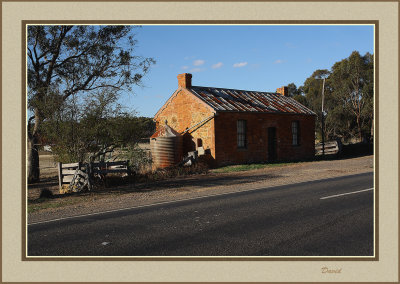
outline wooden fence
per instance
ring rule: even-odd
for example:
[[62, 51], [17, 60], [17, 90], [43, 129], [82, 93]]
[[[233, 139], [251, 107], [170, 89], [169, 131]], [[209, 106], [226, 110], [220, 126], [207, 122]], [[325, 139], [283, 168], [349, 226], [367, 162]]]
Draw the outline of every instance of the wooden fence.
[[[333, 141], [328, 141], [324, 143], [324, 151], [325, 155], [338, 154], [340, 153], [342, 149], [342, 145], [340, 141], [335, 140]], [[315, 145], [315, 154], [317, 155], [321, 155], [323, 154], [323, 150], [322, 143], [319, 143]]]
[[111, 173], [125, 173], [129, 174], [128, 163], [129, 165], [129, 160], [124, 161], [106, 162], [78, 163], [58, 163], [58, 168], [59, 186], [61, 191], [63, 185], [71, 183], [77, 170], [84, 172], [90, 176], [97, 174], [105, 175]]
[[128, 169], [129, 159], [125, 161], [104, 162], [98, 162], [90, 163], [89, 167], [91, 168], [91, 172], [95, 174], [99, 174], [118, 173], [129, 173]]
[[59, 184], [60, 190], [64, 184], [68, 184], [72, 181], [73, 177], [75, 174], [76, 170], [81, 170], [82, 168], [82, 163], [65, 163], [67, 164], [62, 163], [58, 163], [58, 170]]

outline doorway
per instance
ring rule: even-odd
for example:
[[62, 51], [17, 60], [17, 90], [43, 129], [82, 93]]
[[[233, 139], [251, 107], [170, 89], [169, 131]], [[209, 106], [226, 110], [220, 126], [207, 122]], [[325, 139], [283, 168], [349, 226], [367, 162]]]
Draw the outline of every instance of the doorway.
[[276, 161], [277, 157], [277, 146], [276, 131], [276, 127], [269, 127], [268, 130], [268, 160], [269, 162], [273, 162]]

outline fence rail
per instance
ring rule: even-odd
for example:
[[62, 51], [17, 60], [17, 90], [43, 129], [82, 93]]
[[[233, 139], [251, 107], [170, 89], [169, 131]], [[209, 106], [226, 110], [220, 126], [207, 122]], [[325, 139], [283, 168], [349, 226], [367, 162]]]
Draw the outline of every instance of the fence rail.
[[61, 191], [64, 184], [69, 184], [72, 180], [74, 175], [77, 170], [81, 170], [82, 168], [82, 164], [80, 163], [66, 163], [64, 164], [60, 162], [58, 163], [58, 167], [59, 187]]
[[80, 171], [86, 174], [90, 177], [94, 174], [100, 174], [105, 175], [111, 173], [125, 173], [129, 174], [129, 170], [128, 166], [129, 164], [129, 160], [124, 161], [104, 162], [80, 163], [58, 163], [58, 172], [60, 193], [63, 189], [63, 185], [69, 184], [74, 181], [74, 176]]
[[[340, 141], [339, 141], [333, 140], [335, 141], [328, 141], [324, 143], [324, 153], [327, 155], [334, 154], [338, 154], [340, 153], [342, 149], [342, 145]], [[323, 154], [323, 150], [322, 143], [319, 143], [315, 145], [315, 154], [317, 155], [321, 155]]]
[[126, 161], [106, 162], [95, 162], [90, 164], [93, 173], [103, 174], [114, 173], [128, 173], [128, 166], [129, 162], [128, 160]]

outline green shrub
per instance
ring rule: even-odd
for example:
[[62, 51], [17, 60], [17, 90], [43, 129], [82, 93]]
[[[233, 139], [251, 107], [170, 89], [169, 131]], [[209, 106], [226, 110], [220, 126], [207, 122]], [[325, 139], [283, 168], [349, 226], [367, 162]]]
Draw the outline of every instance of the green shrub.
[[152, 162], [152, 161], [150, 153], [142, 149], [136, 145], [132, 146], [130, 146], [125, 149], [123, 154], [121, 154], [121, 157], [126, 160], [129, 160], [129, 167], [132, 172], [137, 173], [141, 173], [146, 172], [151, 170]]

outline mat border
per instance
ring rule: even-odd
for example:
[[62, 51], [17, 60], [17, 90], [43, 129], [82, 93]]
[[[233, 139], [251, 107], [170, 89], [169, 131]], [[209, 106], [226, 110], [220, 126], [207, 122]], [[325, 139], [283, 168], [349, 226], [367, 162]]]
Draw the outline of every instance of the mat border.
[[[379, 131], [377, 126], [379, 125], [379, 99], [379, 20], [340, 20], [336, 21], [332, 20], [139, 20], [135, 21], [125, 20], [106, 20], [104, 21], [96, 20], [24, 20], [21, 23], [22, 34], [21, 45], [22, 64], [21, 68], [22, 72], [22, 103], [21, 107], [22, 119], [21, 129], [23, 134], [22, 141], [22, 191], [22, 244], [21, 261], [139, 261], [230, 261], [379, 261], [379, 179], [378, 153], [379, 145]], [[113, 257], [101, 256], [92, 257], [82, 256], [70, 257], [66, 256], [54, 257], [35, 257], [27, 255], [27, 193], [26, 170], [26, 77], [27, 70], [26, 63], [26, 29], [27, 25], [42, 25], [57, 24], [62, 25], [83, 24], [87, 25], [92, 24], [108, 25], [106, 24], [146, 25], [272, 25], [364, 25], [374, 25], [374, 36], [375, 40], [374, 44], [375, 68], [375, 96], [374, 101], [375, 107], [374, 130], [375, 134], [374, 153], [375, 166], [374, 173], [375, 201], [374, 205], [375, 213], [374, 240], [375, 256], [367, 257], [331, 257], [327, 256], [315, 257], [282, 257], [278, 256], [268, 257], [217, 257], [182, 256], [168, 257], [143, 257], [138, 256], [126, 257], [117, 256]]]

